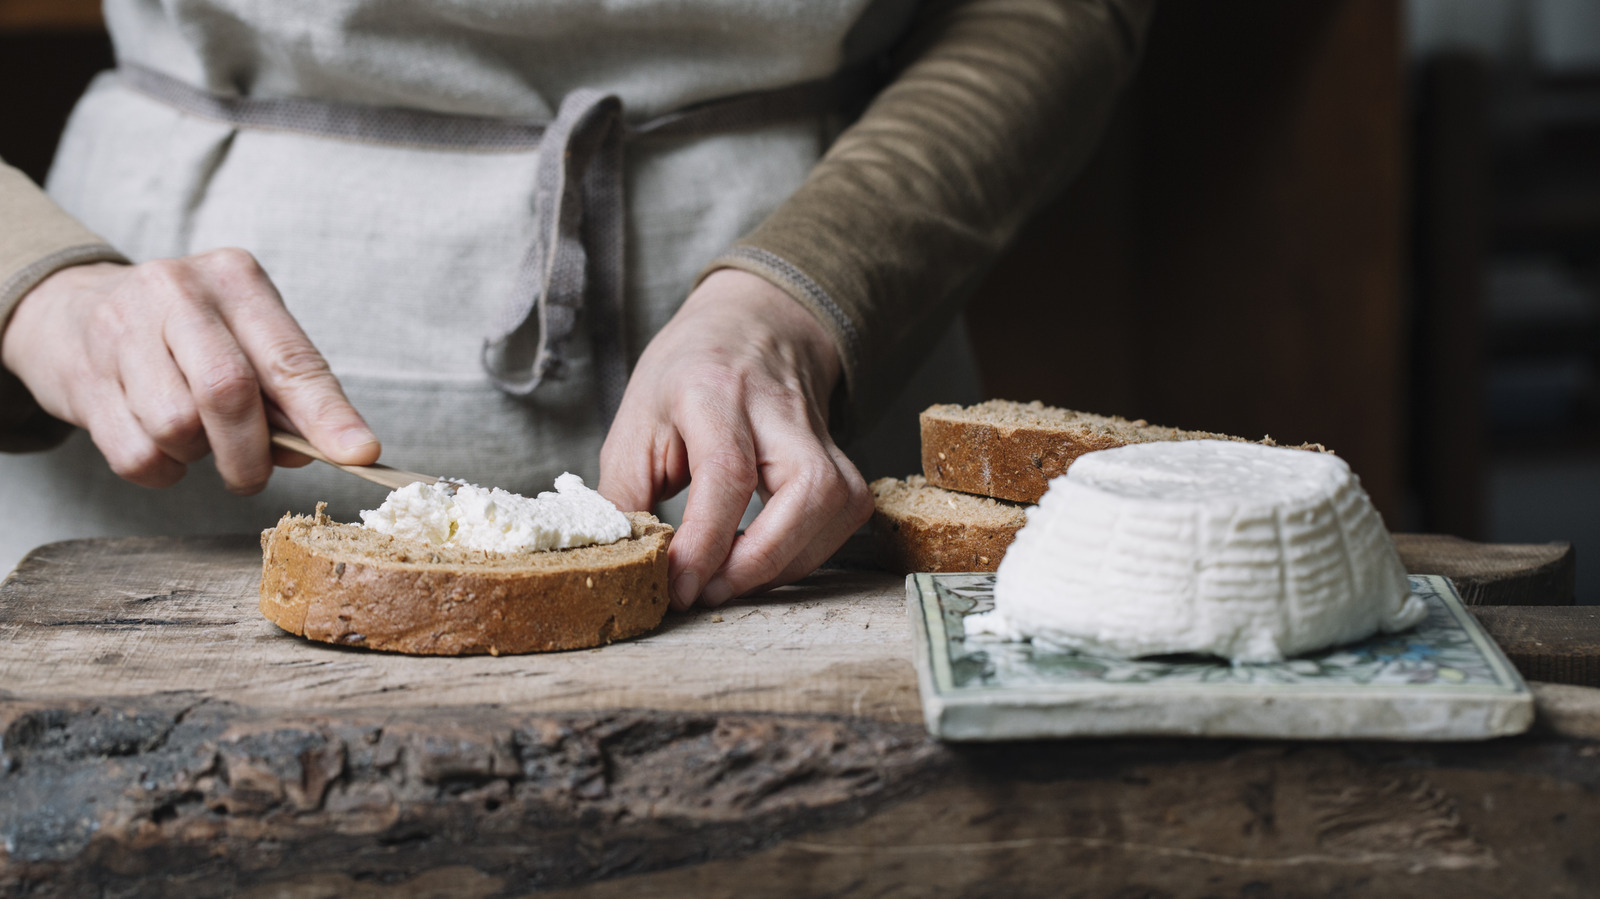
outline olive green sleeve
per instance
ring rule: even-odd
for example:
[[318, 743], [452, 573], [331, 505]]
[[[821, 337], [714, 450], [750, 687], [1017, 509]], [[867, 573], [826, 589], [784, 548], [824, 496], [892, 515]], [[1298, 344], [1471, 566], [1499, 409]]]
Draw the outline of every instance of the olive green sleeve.
[[[27, 176], [0, 161], [0, 334], [4, 333], [15, 307], [30, 290], [54, 272], [73, 265], [105, 261], [127, 262], [117, 251], [53, 203]], [[24, 386], [12, 373], [0, 366], [0, 452], [18, 452], [44, 449], [62, 442], [71, 427], [43, 412]]]
[[707, 266], [739, 268], [767, 278], [808, 308], [833, 336], [842, 360], [848, 407], [834, 410], [837, 425], [865, 424], [896, 395], [926, 346], [943, 332], [986, 269], [1031, 213], [1086, 162], [1107, 120], [1115, 98], [1135, 68], [1150, 10], [1147, 0], [971, 0], [937, 5], [922, 14], [897, 59], [897, 75], [828, 151], [799, 190], [756, 229]]

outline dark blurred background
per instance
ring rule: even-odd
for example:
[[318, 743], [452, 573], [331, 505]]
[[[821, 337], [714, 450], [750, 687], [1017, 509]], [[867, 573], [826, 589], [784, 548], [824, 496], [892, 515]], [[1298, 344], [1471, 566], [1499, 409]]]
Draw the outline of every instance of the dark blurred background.
[[[1586, 562], [1600, 553], [1600, 95], [1600, 1], [1583, 0], [1171, 0], [1157, 11], [1144, 64], [1096, 156], [1077, 183], [1039, 215], [973, 301], [969, 317], [990, 394], [1209, 430], [1324, 443], [1351, 461], [1392, 527], [1506, 542], [1572, 541], [1579, 549], [1579, 602], [1600, 602], [1600, 576]], [[112, 64], [96, 0], [0, 0], [0, 157], [42, 179], [70, 104], [93, 73]]]

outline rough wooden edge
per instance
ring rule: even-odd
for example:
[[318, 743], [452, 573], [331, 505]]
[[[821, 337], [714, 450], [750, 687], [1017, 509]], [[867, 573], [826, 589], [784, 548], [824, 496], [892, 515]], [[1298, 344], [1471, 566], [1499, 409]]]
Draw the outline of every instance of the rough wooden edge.
[[1575, 601], [1576, 558], [1571, 543], [1525, 544], [1497, 544], [1479, 543], [1447, 535], [1396, 533], [1393, 537], [1402, 561], [1409, 573], [1438, 574], [1451, 578], [1466, 605], [1572, 605]]
[[[51, 884], [51, 895], [144, 893], [219, 897], [284, 877], [278, 863], [292, 859], [294, 871], [400, 876], [460, 863], [493, 868], [519, 891], [599, 880], [747, 853], [788, 836], [854, 821], [936, 779], [950, 761], [919, 725], [809, 716], [629, 712], [520, 716], [485, 707], [319, 714], [261, 713], [224, 703], [171, 695], [94, 703], [0, 702], [0, 895], [16, 895], [20, 884]], [[183, 888], [164, 878], [185, 877]]]
[[1470, 610], [1525, 679], [1600, 688], [1600, 608], [1587, 606], [1477, 606]]
[[1534, 732], [1569, 739], [1600, 740], [1600, 688], [1538, 682], [1529, 684], [1535, 699], [1537, 713]]
[[[1114, 784], [1133, 810], [1158, 814], [1144, 794], [1123, 785], [1134, 769], [1162, 773], [1163, 801], [1205, 796], [1210, 777], [1229, 770], [1248, 780], [1262, 758], [1307, 759], [1332, 788], [1390, 796], [1397, 775], [1440, 770], [1447, 785], [1464, 772], [1480, 772], [1495, 789], [1520, 782], [1572, 784], [1548, 814], [1580, 804], [1599, 786], [1600, 690], [1536, 685], [1542, 727], [1530, 736], [1467, 744], [1317, 743], [1234, 740], [1084, 740], [966, 746], [938, 744], [917, 725], [794, 715], [691, 715], [630, 711], [521, 716], [490, 708], [434, 709], [410, 713], [272, 714], [181, 696], [57, 704], [0, 699], [0, 895], [162, 894], [207, 897], [278, 888], [289, 875], [394, 884], [444, 869], [479, 873], [495, 884], [484, 896], [586, 884], [751, 855], [794, 839], [877, 820], [915, 829], [898, 805], [949, 788], [1003, 797], [1006, 790], [1067, 781]], [[1444, 799], [1424, 792], [1419, 798], [1429, 809]], [[966, 825], [972, 833], [992, 833], [977, 819]]]

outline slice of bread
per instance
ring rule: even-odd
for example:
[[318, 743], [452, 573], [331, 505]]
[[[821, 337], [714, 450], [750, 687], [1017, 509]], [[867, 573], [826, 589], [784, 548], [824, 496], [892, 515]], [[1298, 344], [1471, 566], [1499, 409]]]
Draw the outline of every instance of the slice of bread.
[[[1037, 401], [1029, 403], [993, 400], [966, 407], [955, 405], [933, 405], [920, 414], [923, 473], [929, 483], [946, 489], [1025, 503], [1037, 503], [1050, 480], [1064, 472], [1077, 457], [1089, 452], [1145, 442], [1205, 439], [1251, 442], [1241, 437], [1152, 425], [1146, 422], [1048, 407]], [[1301, 449], [1324, 450], [1320, 445], [1306, 444]], [[1258, 442], [1276, 447], [1269, 436]]]
[[928, 485], [923, 477], [913, 475], [904, 480], [882, 478], [871, 484], [875, 506], [872, 528], [877, 560], [883, 568], [903, 574], [922, 571], [993, 571], [1025, 520], [1025, 506], [946, 490]]
[[505, 554], [437, 547], [330, 520], [319, 507], [316, 516], [286, 516], [262, 537], [264, 559], [259, 608], [268, 619], [291, 633], [329, 643], [426, 655], [503, 654], [585, 648], [635, 636], [657, 627], [667, 609], [667, 549], [674, 529], [646, 513], [629, 514], [632, 536], [612, 544], [539, 552]]

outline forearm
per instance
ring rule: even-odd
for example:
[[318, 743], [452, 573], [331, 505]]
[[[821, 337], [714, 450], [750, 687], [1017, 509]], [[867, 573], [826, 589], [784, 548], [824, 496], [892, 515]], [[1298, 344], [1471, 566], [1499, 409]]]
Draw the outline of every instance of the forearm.
[[1078, 170], [1090, 155], [1118, 92], [1132, 74], [1149, 8], [1145, 0], [972, 0], [929, 11], [906, 44], [900, 75], [835, 143], [799, 191], [754, 231], [711, 265], [752, 271], [772, 281], [813, 312], [833, 336], [840, 353], [854, 419], [868, 419], [892, 397], [924, 346], [940, 333], [988, 265], [1042, 199]]
[[[101, 261], [127, 261], [117, 251], [54, 204], [36, 185], [20, 172], [0, 162], [0, 340], [18, 303], [38, 284], [57, 271], [70, 266]], [[24, 386], [10, 371], [0, 366], [0, 452], [16, 452], [47, 448], [63, 439], [70, 428], [43, 412]]]

